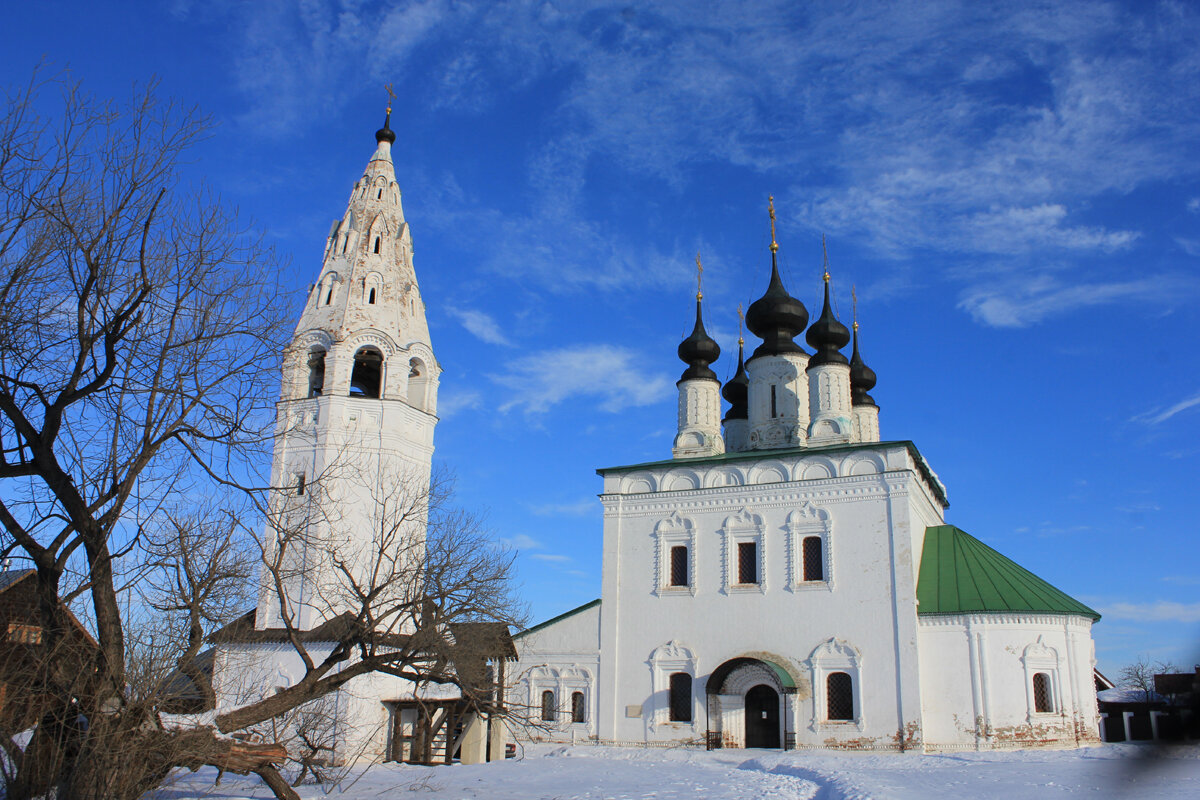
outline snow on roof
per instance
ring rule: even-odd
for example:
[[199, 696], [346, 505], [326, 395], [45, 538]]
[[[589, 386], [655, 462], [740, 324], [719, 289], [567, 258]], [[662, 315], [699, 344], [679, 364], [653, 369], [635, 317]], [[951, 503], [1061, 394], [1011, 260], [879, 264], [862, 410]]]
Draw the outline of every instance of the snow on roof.
[[1097, 693], [1098, 700], [1102, 702], [1120, 703], [1162, 702], [1166, 699], [1154, 692], [1147, 692], [1141, 689], [1132, 687], [1115, 687], [1115, 688], [1103, 690]]

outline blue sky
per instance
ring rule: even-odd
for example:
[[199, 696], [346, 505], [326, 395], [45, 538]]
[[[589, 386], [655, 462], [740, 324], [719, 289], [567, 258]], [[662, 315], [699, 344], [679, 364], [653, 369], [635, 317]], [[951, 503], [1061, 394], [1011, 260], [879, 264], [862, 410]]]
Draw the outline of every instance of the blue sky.
[[877, 373], [883, 438], [913, 440], [949, 487], [950, 520], [1106, 615], [1094, 631], [1101, 669], [1111, 673], [1140, 653], [1189, 666], [1200, 658], [1200, 355], [1200, 47], [1200, 7], [1187, 3], [865, 3], [334, 2], [72, 2], [45, 0], [6, 8], [3, 84], [22, 83], [40, 58], [71, 69], [93, 93], [124, 97], [133, 82], [159, 76], [163, 94], [199, 104], [219, 125], [188, 165], [261, 227], [286, 257], [279, 302], [292, 304], [319, 270], [323, 239], [371, 151], [390, 81], [397, 89], [395, 158], [436, 352], [443, 366], [437, 457], [458, 474], [460, 497], [518, 549], [521, 580], [536, 621], [599, 595], [601, 523], [596, 468], [668, 457], [675, 423], [676, 344], [691, 328], [695, 252], [704, 254], [706, 320], [725, 352], [715, 369], [725, 378], [736, 354], [736, 307], [761, 295], [770, 269], [766, 198], [775, 195], [784, 283], [814, 311], [819, 309], [822, 234], [826, 234], [838, 312], [847, 321], [856, 284], [864, 357]]

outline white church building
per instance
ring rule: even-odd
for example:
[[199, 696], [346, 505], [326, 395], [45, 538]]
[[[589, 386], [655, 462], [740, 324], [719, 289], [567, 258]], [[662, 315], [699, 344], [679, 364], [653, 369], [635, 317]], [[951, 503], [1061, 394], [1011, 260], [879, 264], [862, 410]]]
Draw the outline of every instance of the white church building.
[[[495, 655], [502, 684], [506, 657], [510, 707], [529, 711], [528, 736], [552, 740], [721, 747], [908, 749], [1073, 746], [1098, 741], [1091, 626], [1099, 615], [944, 520], [946, 489], [911, 441], [880, 439], [874, 374], [860, 359], [856, 327], [851, 358], [842, 353], [852, 336], [831, 311], [827, 272], [824, 309], [810, 327], [805, 306], [786, 291], [778, 273], [772, 209], [772, 261], [767, 292], [748, 309], [746, 327], [763, 342], [745, 359], [740, 340], [737, 372], [723, 387], [711, 367], [721, 350], [705, 331], [698, 292], [695, 331], [680, 344], [678, 427], [670, 460], [603, 469], [603, 597], [516, 635], [517, 651]], [[440, 369], [432, 347], [390, 151], [395, 135], [385, 121], [367, 167], [326, 239], [322, 264], [284, 358], [272, 472], [273, 514], [313, 524], [264, 576], [258, 606], [215, 636], [213, 678], [218, 714], [301, 680], [306, 669], [289, 627], [318, 661], [334, 646], [327, 636], [353, 604], [343, 577], [370, 570], [387, 484], [429, 481]], [[329, 698], [339, 759], [449, 760], [459, 747], [464, 761], [498, 756], [504, 750], [504, 726], [454, 717], [458, 694], [379, 674], [357, 677]], [[422, 558], [425, 530], [414, 524], [398, 542], [416, 564]]]
[[[811, 327], [807, 309], [786, 291], [778, 272], [772, 207], [772, 261], [767, 291], [747, 309], [746, 325], [762, 342], [745, 360], [740, 340], [736, 375], [723, 386], [711, 368], [721, 350], [705, 331], [698, 291], [695, 329], [678, 347], [686, 369], [678, 382], [678, 431], [669, 460], [599, 469], [603, 482], [603, 597], [515, 635], [520, 658], [514, 693], [528, 710], [532, 738], [626, 744], [879, 750], [1078, 746], [1099, 741], [1091, 626], [1100, 615], [944, 520], [947, 490], [910, 440], [881, 440], [878, 407], [869, 393], [877, 378], [860, 356], [856, 320], [851, 358], [842, 353], [852, 334], [832, 313], [826, 270], [824, 307]], [[803, 333], [811, 354], [795, 341]]]

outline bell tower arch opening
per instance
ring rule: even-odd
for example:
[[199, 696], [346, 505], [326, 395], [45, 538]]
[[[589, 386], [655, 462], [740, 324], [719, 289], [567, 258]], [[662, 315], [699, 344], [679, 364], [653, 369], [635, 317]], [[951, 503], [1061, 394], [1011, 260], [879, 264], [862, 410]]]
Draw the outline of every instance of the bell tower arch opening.
[[383, 359], [382, 353], [373, 346], [364, 346], [355, 352], [350, 384], [350, 396], [378, 399], [381, 395], [381, 390]]

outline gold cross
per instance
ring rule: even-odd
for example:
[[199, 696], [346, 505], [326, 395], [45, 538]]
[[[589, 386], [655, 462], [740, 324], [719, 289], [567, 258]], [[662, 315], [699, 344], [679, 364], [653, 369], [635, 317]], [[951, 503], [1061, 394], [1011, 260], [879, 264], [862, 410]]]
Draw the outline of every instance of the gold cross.
[[702, 293], [701, 289], [703, 268], [701, 261], [700, 253], [698, 250], [695, 261], [697, 268], [697, 300], [702, 299]]
[[773, 196], [769, 196], [769, 213], [771, 228], [771, 243], [770, 248], [772, 252], [776, 252], [778, 249], [778, 245], [776, 241], [775, 226], [775, 212], [773, 206]]
[[738, 305], [739, 329], [739, 340], [738, 338], [739, 347], [744, 345], [743, 330], [744, 317], [742, 304], [740, 302]]
[[852, 297], [853, 319], [853, 327], [856, 332], [858, 328], [857, 315], [857, 300], [855, 287], [852, 283]]
[[392, 83], [385, 84], [385, 89], [389, 97], [387, 108], [387, 113], [390, 114], [392, 107], [392, 101], [395, 99], [396, 95], [392, 88]]
[[823, 278], [826, 283], [830, 281], [830, 276], [828, 268], [828, 256], [826, 246], [826, 239], [824, 233], [822, 235], [823, 263], [824, 267], [824, 273]]

